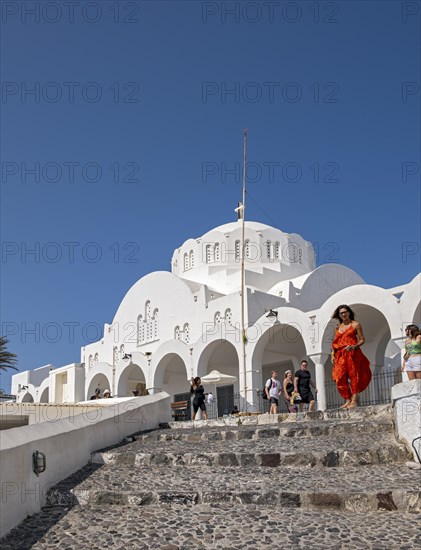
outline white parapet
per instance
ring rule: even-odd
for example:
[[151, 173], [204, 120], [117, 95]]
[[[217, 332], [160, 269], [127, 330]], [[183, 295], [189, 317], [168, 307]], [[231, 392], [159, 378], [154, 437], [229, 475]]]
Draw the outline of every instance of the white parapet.
[[[421, 380], [413, 380], [398, 384], [392, 387], [391, 395], [394, 412], [395, 431], [399, 439], [403, 441], [414, 455], [414, 460], [418, 463], [420, 462], [419, 457], [421, 457], [421, 439], [415, 439], [421, 437]], [[414, 445], [417, 452], [414, 453]]]
[[[40, 511], [45, 502], [48, 489], [72, 473], [86, 465], [95, 451], [118, 443], [128, 436], [137, 432], [157, 428], [161, 422], [166, 422], [171, 419], [170, 397], [165, 391], [153, 395], [113, 401], [110, 405], [101, 407], [85, 405], [80, 413], [80, 405], [75, 405], [73, 409], [78, 409], [78, 414], [67, 414], [59, 419], [48, 416], [52, 408], [37, 408], [43, 413], [42, 418], [25, 426], [8, 429], [1, 432], [0, 459], [1, 497], [0, 520], [0, 537], [5, 535], [28, 515], [32, 515]], [[38, 475], [33, 471], [33, 454], [37, 450], [46, 458], [46, 469]], [[66, 412], [73, 410], [70, 406]]]

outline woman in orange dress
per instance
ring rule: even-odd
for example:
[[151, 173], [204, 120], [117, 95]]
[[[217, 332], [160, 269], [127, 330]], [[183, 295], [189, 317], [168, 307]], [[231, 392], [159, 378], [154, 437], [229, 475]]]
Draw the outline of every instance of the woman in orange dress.
[[371, 373], [370, 364], [368, 360], [362, 352], [360, 347], [365, 341], [361, 326], [355, 319], [354, 313], [350, 307], [346, 305], [342, 305], [335, 309], [331, 319], [337, 319], [339, 322], [332, 345], [332, 361], [333, 365], [332, 378], [336, 382], [337, 388], [341, 396], [346, 400], [344, 405], [341, 408], [349, 409], [357, 407], [358, 394], [365, 390], [371, 381]]

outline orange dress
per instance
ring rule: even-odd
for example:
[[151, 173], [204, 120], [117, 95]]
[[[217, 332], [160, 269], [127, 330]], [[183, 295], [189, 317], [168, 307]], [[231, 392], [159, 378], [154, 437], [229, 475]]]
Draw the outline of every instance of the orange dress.
[[337, 329], [332, 345], [334, 356], [334, 364], [332, 374], [332, 379], [336, 382], [337, 388], [341, 396], [347, 400], [351, 399], [351, 396], [360, 393], [366, 389], [372, 378], [369, 360], [364, 355], [359, 347], [354, 350], [346, 351], [346, 346], [354, 346], [358, 341], [358, 336], [355, 329], [352, 325], [342, 333]]

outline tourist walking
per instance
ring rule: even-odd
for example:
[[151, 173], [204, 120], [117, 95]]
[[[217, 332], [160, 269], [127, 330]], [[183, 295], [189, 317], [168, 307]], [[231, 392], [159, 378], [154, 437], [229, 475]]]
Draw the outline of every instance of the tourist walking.
[[277, 378], [279, 374], [275, 371], [271, 371], [271, 378], [266, 381], [265, 387], [265, 391], [268, 399], [270, 403], [270, 407], [269, 414], [277, 414], [278, 406], [278, 399], [281, 392], [281, 383]]
[[421, 379], [421, 331], [419, 330], [417, 325], [409, 325], [406, 329], [406, 333], [408, 337], [405, 343], [405, 353], [402, 365], [402, 371], [406, 371], [409, 380]]
[[192, 420], [194, 421], [197, 413], [200, 408], [203, 417], [206, 421], [208, 419], [205, 402], [205, 394], [203, 386], [201, 384], [201, 377], [191, 378], [191, 386], [190, 393], [194, 394], [193, 407], [193, 413]]
[[355, 315], [351, 308], [347, 305], [341, 305], [336, 308], [331, 318], [339, 321], [332, 345], [332, 361], [333, 365], [332, 378], [336, 383], [338, 391], [345, 400], [345, 402], [340, 408], [348, 409], [355, 408], [358, 403], [358, 394], [365, 390], [368, 386], [372, 377], [369, 361], [362, 352], [360, 348], [365, 341], [361, 325], [355, 319]]
[[284, 397], [287, 409], [289, 413], [294, 413], [298, 412], [298, 408], [296, 404], [291, 404], [291, 396], [294, 391], [294, 383], [292, 377], [292, 370], [287, 370], [284, 375], [283, 388]]
[[306, 360], [302, 360], [300, 366], [300, 370], [296, 371], [294, 378], [294, 391], [300, 393], [301, 401], [299, 405], [299, 410], [302, 411], [304, 404], [308, 404], [310, 413], [314, 409], [315, 399], [311, 389], [313, 387], [316, 393], [318, 391], [315, 384], [311, 379], [311, 374], [308, 368], [308, 363]]

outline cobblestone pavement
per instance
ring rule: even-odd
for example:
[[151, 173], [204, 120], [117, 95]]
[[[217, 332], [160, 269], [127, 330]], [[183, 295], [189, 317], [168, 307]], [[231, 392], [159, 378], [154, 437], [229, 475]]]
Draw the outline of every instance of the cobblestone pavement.
[[51, 488], [48, 494], [48, 503], [39, 514], [27, 519], [1, 541], [1, 550], [46, 549], [83, 549], [93, 547], [179, 550], [214, 549], [251, 550], [275, 546], [291, 548], [323, 550], [415, 550], [421, 548], [418, 513], [421, 509], [420, 474], [406, 468], [407, 450], [395, 440], [389, 407], [371, 407], [350, 412], [342, 411], [282, 418], [265, 426], [260, 418], [248, 418], [240, 426], [235, 418], [224, 422], [178, 424], [175, 429], [164, 429], [136, 436], [135, 440], [94, 453], [93, 462]]
[[182, 550], [213, 549], [252, 550], [272, 547], [323, 550], [333, 549], [338, 550], [415, 550], [421, 547], [421, 539], [414, 514], [405, 513], [373, 512], [367, 514], [292, 510], [273, 510], [269, 507], [216, 505], [200, 505], [187, 507], [179, 505], [163, 505], [158, 508], [151, 508], [99, 506], [75, 507], [69, 510], [55, 509], [46, 510], [24, 522], [14, 533], [2, 541], [2, 550], [23, 550], [31, 548], [38, 550], [57, 549], [64, 550], [89, 548]]

